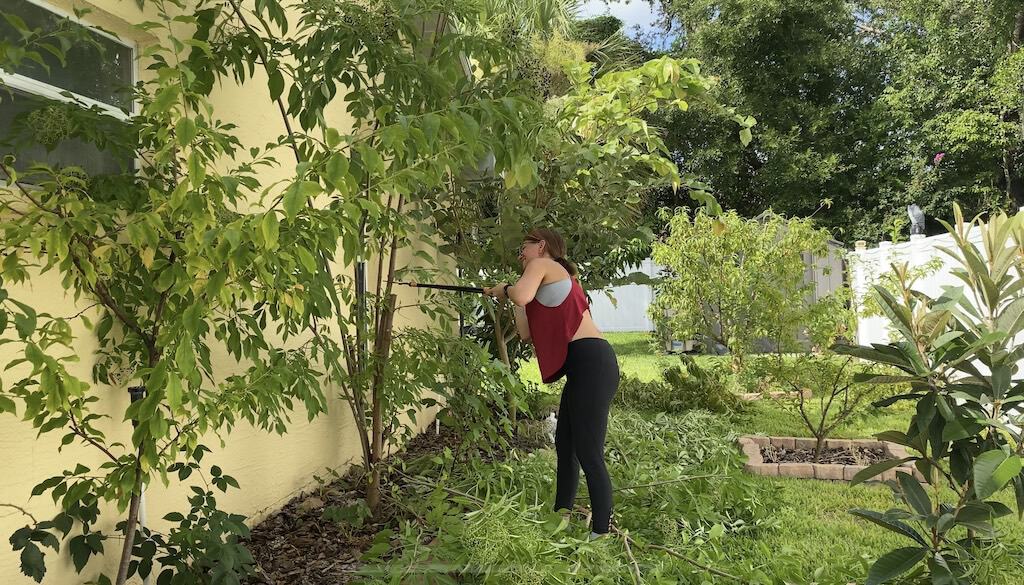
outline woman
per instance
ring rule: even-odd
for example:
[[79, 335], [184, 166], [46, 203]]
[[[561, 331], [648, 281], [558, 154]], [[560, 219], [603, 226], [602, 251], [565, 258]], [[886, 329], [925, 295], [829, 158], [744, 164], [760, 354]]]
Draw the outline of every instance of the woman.
[[585, 474], [592, 506], [592, 538], [608, 533], [612, 508], [612, 489], [604, 458], [604, 446], [609, 408], [619, 383], [619, 369], [614, 351], [593, 322], [586, 297], [577, 279], [578, 273], [575, 266], [567, 260], [564, 239], [551, 229], [534, 229], [526, 237], [518, 255], [524, 271], [522, 277], [514, 284], [500, 284], [485, 289], [485, 294], [514, 302], [517, 328], [521, 339], [533, 342], [544, 383], [552, 383], [565, 376], [566, 382], [562, 392], [555, 438], [557, 468], [555, 510], [572, 510], [578, 486], [580, 466]]

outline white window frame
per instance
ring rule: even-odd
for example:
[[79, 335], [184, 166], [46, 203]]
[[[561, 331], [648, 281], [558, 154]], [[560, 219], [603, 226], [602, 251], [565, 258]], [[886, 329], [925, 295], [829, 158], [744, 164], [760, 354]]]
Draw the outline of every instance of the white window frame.
[[[111, 116], [121, 120], [126, 120], [137, 110], [134, 98], [129, 104], [128, 113], [115, 106], [99, 101], [20, 74], [8, 72], [0, 68], [0, 83], [18, 91], [58, 101], [89, 107], [95, 106]], [[131, 63], [129, 85], [133, 87], [137, 79], [137, 45], [123, 40], [90, 25], [81, 19], [43, 0], [21, 0], [28, 3], [35, 5], [58, 16], [67, 18], [96, 34], [107, 38], [129, 49]]]

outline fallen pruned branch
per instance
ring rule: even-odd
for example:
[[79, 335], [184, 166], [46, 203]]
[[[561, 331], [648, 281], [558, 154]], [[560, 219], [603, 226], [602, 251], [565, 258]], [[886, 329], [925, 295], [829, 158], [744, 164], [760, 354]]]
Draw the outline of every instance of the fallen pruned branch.
[[664, 546], [652, 544], [644, 544], [638, 543], [634, 540], [626, 533], [614, 527], [611, 529], [623, 537], [626, 544], [630, 543], [650, 549], [657, 550], [684, 561], [700, 569], [715, 575], [742, 583], [745, 580], [725, 572], [703, 564]]

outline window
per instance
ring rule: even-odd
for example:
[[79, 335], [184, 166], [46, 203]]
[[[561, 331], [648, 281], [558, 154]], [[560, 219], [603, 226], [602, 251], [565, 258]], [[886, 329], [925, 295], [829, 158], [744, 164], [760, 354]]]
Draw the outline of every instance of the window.
[[[43, 162], [57, 166], [75, 165], [83, 168], [90, 175], [117, 173], [132, 168], [131, 160], [73, 136], [66, 107], [55, 106], [54, 102], [69, 102], [98, 107], [112, 116], [123, 119], [133, 112], [131, 86], [133, 82], [134, 52], [130, 46], [103, 32], [74, 23], [75, 19], [47, 6], [39, 0], [4, 0], [0, 11], [23, 23], [28, 29], [49, 32], [70, 26], [81, 34], [76, 42], [66, 50], [64, 62], [44, 50], [39, 51], [47, 67], [27, 59], [21, 61], [14, 70], [0, 70], [0, 156], [17, 151], [19, 155], [18, 167], [23, 168], [34, 162]], [[7, 18], [0, 18], [0, 51], [21, 45], [22, 33]]]

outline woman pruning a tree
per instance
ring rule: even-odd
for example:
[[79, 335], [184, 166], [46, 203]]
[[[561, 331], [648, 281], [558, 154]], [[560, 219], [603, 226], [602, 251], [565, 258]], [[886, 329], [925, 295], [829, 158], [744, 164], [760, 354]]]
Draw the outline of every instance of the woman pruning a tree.
[[513, 284], [500, 284], [484, 289], [484, 293], [500, 300], [511, 300], [515, 305], [516, 326], [522, 339], [533, 343], [544, 383], [552, 383], [566, 376], [566, 382], [562, 392], [555, 438], [557, 465], [555, 510], [572, 509], [578, 487], [580, 466], [586, 476], [592, 507], [592, 538], [608, 533], [612, 508], [612, 489], [604, 458], [604, 447], [609, 409], [619, 383], [619, 370], [615, 352], [592, 321], [588, 301], [577, 279], [578, 272], [574, 264], [565, 258], [566, 248], [563, 238], [553, 230], [540, 227], [528, 233], [518, 255], [523, 268], [523, 276]]

